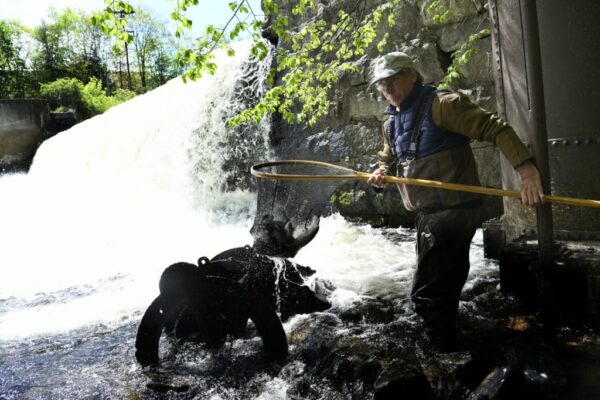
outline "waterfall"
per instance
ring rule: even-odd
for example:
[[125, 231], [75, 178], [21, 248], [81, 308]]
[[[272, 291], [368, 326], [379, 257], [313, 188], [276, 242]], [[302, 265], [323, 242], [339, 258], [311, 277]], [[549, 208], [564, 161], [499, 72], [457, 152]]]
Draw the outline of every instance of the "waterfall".
[[[247, 172], [231, 167], [230, 154], [246, 156], [235, 164], [249, 166], [268, 157], [268, 123], [231, 129], [227, 122], [249, 89], [259, 96], [264, 89], [264, 69], [269, 67], [269, 59], [259, 63], [248, 61], [249, 43], [241, 43], [236, 49], [238, 55], [233, 58], [217, 52], [218, 73], [186, 84], [178, 77], [159, 88], [130, 100], [53, 137], [41, 144], [28, 175], [8, 175], [0, 178], [0, 241], [2, 248], [0, 255], [0, 339], [67, 330], [99, 320], [111, 321], [117, 316], [144, 308], [156, 293], [159, 275], [165, 267], [176, 261], [194, 262], [202, 255], [212, 256], [225, 248], [250, 244], [249, 228], [255, 207], [255, 195], [249, 190], [224, 190], [228, 182]], [[242, 145], [253, 150], [243, 152]]]

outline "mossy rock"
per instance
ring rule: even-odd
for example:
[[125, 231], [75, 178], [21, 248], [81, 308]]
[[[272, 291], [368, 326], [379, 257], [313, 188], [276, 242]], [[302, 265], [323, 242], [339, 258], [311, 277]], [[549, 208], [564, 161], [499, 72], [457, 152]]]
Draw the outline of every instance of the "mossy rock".
[[384, 226], [399, 226], [414, 227], [414, 213], [408, 211], [404, 208], [401, 198], [393, 193], [395, 189], [391, 188], [383, 193], [377, 193], [368, 187], [364, 188], [350, 185], [344, 185], [336, 189], [330, 197], [329, 201], [334, 212], [338, 212], [347, 219], [356, 222], [363, 223], [367, 223], [377, 227]]

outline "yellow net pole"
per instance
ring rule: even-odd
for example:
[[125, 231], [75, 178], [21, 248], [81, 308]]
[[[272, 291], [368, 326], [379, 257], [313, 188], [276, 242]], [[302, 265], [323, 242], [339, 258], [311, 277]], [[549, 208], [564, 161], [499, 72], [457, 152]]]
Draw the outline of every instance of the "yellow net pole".
[[[260, 178], [280, 180], [368, 180], [371, 175], [370, 173], [360, 172], [344, 167], [324, 162], [304, 160], [281, 160], [257, 164], [251, 167], [251, 174]], [[508, 197], [520, 198], [520, 192], [516, 191], [460, 184], [429, 180], [389, 176], [385, 176], [384, 180], [388, 183], [404, 184], [441, 189], [462, 191], [490, 195]], [[315, 166], [343, 172], [346, 174], [336, 175], [288, 174], [262, 172], [260, 169], [274, 166]], [[594, 200], [552, 195], [545, 195], [545, 200], [549, 202], [588, 207], [600, 208], [600, 200]]]

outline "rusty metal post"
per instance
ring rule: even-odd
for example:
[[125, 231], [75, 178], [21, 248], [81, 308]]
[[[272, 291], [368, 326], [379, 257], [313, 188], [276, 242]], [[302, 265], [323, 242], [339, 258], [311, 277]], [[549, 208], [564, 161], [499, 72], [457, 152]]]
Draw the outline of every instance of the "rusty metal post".
[[[523, 36], [530, 106], [527, 111], [529, 114], [531, 146], [537, 168], [540, 172], [543, 186], [545, 193], [550, 193], [550, 173], [548, 149], [542, 68], [537, 7], [535, 0], [521, 0], [520, 4], [523, 21]], [[555, 327], [556, 294], [553, 288], [555, 250], [553, 230], [552, 207], [548, 203], [536, 209], [539, 258], [538, 284], [540, 291], [542, 310], [546, 333], [553, 334]]]
[[[523, 32], [527, 71], [530, 106], [528, 111], [531, 131], [530, 137], [535, 163], [540, 172], [545, 193], [550, 193], [550, 170], [549, 166], [543, 81], [541, 56], [536, 2], [531, 0], [520, 1], [523, 20]], [[537, 209], [537, 216], [538, 238], [541, 261], [552, 261], [554, 253], [553, 224], [551, 205], [547, 204]]]

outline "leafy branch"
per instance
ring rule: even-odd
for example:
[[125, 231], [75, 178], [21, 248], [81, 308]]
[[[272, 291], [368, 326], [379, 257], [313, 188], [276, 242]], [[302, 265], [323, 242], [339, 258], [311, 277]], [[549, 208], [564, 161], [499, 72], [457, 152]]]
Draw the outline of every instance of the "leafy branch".
[[438, 24], [443, 24], [447, 22], [453, 15], [448, 3], [448, 0], [433, 0], [426, 9], [426, 14], [431, 16], [432, 20]]
[[[394, 0], [386, 2], [367, 13], [366, 0], [356, 1], [354, 8], [348, 11], [339, 10], [336, 22], [330, 25], [321, 19], [315, 18], [307, 23], [298, 32], [291, 32], [287, 29], [289, 21], [271, 1], [264, 1], [263, 6], [268, 3], [271, 8], [264, 11], [279, 14], [273, 23], [273, 29], [283, 43], [277, 50], [275, 72], [282, 73], [281, 83], [268, 91], [265, 97], [253, 109], [245, 110], [230, 121], [234, 125], [246, 121], [257, 123], [269, 112], [279, 112], [285, 120], [291, 123], [305, 122], [310, 125], [316, 124], [317, 120], [327, 114], [330, 107], [329, 94], [345, 72], [357, 72], [359, 68], [354, 60], [366, 54], [374, 45], [381, 51], [386, 46], [389, 33], [377, 42], [377, 28], [385, 18], [391, 28], [396, 22], [396, 12], [402, 4], [404, 0]], [[315, 9], [314, 0], [304, 0], [292, 9], [292, 14], [297, 15], [305, 11], [301, 8]]]
[[[486, 28], [474, 34], [470, 35], [468, 39], [461, 45], [461, 47], [452, 54], [452, 63], [448, 68], [444, 77], [438, 88], [450, 90], [455, 82], [462, 76], [462, 72], [471, 59], [477, 52], [476, 46], [480, 40], [490, 35], [490, 30]], [[443, 24], [449, 21], [453, 14], [450, 8], [449, 0], [433, 0], [426, 9], [426, 13], [431, 16], [432, 20], [438, 24]]]
[[[329, 94], [344, 73], [360, 70], [355, 61], [375, 46], [380, 52], [386, 47], [389, 33], [378, 41], [377, 27], [385, 20], [390, 28], [395, 24], [397, 12], [405, 0], [388, 0], [373, 9], [367, 10], [366, 0], [357, 0], [351, 10], [339, 10], [335, 23], [330, 24], [320, 18], [313, 17], [297, 31], [290, 31], [290, 16], [286, 15], [273, 0], [262, 0], [263, 10], [271, 19], [270, 27], [279, 40], [276, 57], [276, 68], [269, 73], [269, 83], [273, 86], [254, 108], [245, 110], [230, 121], [233, 126], [249, 120], [256, 124], [269, 113], [279, 112], [287, 122], [315, 124], [319, 118], [327, 114], [330, 107]], [[184, 70], [183, 79], [195, 79], [202, 76], [202, 72], [214, 73], [217, 67], [214, 61], [213, 50], [223, 47], [229, 55], [235, 54], [228, 42], [235, 40], [243, 32], [250, 32], [254, 42], [250, 52], [259, 59], [264, 59], [270, 50], [269, 46], [261, 36], [264, 24], [257, 17], [247, 0], [238, 0], [228, 3], [233, 15], [221, 29], [209, 24], [204, 34], [193, 46], [180, 48], [177, 58], [178, 65]], [[114, 18], [115, 14], [132, 12], [133, 8], [125, 0], [105, 0], [107, 6], [104, 12], [96, 14], [92, 20], [94, 24], [99, 24], [104, 31], [128, 43], [132, 38], [126, 35], [126, 22]], [[175, 35], [180, 38], [186, 29], [191, 29], [193, 21], [184, 16], [189, 7], [197, 5], [200, 0], [177, 0], [177, 4], [170, 16], [176, 23]], [[315, 0], [300, 0], [290, 9], [291, 16], [302, 16], [308, 11], [316, 11]], [[275, 86], [274, 77], [279, 72], [282, 80]]]
[[105, 0], [106, 7], [101, 11], [92, 15], [91, 18], [91, 22], [93, 26], [100, 26], [101, 30], [106, 36], [113, 37], [117, 40], [113, 50], [115, 53], [119, 53], [124, 46], [125, 43], [131, 43], [134, 39], [130, 32], [127, 29], [128, 22], [125, 16], [133, 14], [135, 12], [132, 6], [127, 2], [120, 0]]
[[462, 72], [471, 59], [477, 52], [476, 45], [481, 39], [490, 35], [490, 30], [486, 28], [477, 33], [470, 35], [467, 41], [464, 42], [459, 49], [454, 52], [452, 56], [452, 62], [447, 71], [442, 81], [437, 87], [441, 89], [451, 89], [453, 84], [461, 77]]

